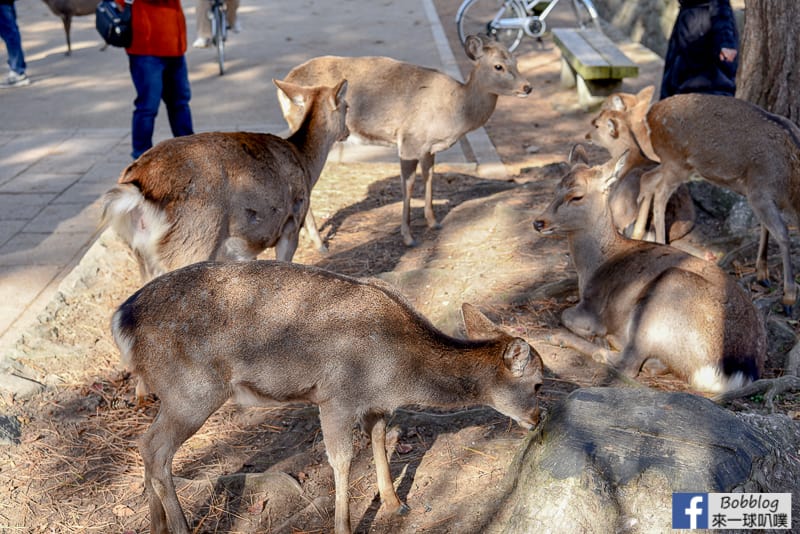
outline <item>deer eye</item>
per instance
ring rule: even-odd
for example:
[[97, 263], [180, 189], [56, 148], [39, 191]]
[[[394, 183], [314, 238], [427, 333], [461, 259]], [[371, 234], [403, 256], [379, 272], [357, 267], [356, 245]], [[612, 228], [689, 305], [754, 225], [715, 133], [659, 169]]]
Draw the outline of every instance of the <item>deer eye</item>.
[[501, 64], [496, 64], [494, 67], [496, 71], [502, 71], [504, 70], [504, 66]]
[[581, 202], [584, 197], [582, 194], [576, 193], [578, 194], [574, 194], [570, 195], [567, 199], [568, 204]]

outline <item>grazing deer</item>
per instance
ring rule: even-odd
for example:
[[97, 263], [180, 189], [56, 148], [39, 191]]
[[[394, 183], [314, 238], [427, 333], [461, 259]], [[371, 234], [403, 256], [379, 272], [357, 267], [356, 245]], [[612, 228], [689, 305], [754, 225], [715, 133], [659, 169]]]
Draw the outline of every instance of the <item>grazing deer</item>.
[[304, 223], [313, 225], [313, 219], [306, 219], [312, 189], [319, 177], [331, 146], [348, 135], [345, 119], [347, 82], [343, 80], [335, 86], [302, 87], [288, 82], [274, 81], [280, 92], [304, 109], [304, 113], [295, 132], [287, 139], [268, 134], [242, 132], [228, 133], [203, 133], [166, 140], [146, 152], [123, 171], [117, 186], [105, 194], [103, 220], [110, 220], [117, 232], [134, 251], [144, 281], [176, 268], [203, 260], [250, 260], [269, 247], [275, 247], [277, 260], [291, 261], [298, 244], [299, 230]]
[[635, 238], [643, 237], [651, 203], [657, 243], [665, 243], [665, 208], [668, 198], [680, 184], [691, 179], [701, 178], [744, 195], [761, 223], [761, 234], [756, 268], [758, 281], [768, 284], [767, 246], [769, 235], [776, 239], [781, 251], [783, 266], [783, 305], [788, 316], [798, 296], [791, 259], [790, 240], [784, 213], [796, 219], [800, 201], [800, 129], [786, 118], [768, 112], [757, 106], [734, 97], [702, 94], [683, 94], [670, 97], [653, 105], [647, 115], [647, 124], [653, 149], [660, 159], [660, 165], [642, 176], [639, 213], [633, 234]]
[[[657, 164], [646, 156], [631, 126], [631, 114], [626, 111], [604, 109], [591, 121], [592, 129], [585, 135], [586, 139], [608, 150], [612, 160], [616, 161], [627, 151], [626, 163], [620, 173], [621, 179], [615, 183], [611, 190], [609, 200], [612, 216], [618, 230], [629, 236], [639, 213], [638, 202], [640, 191], [640, 182], [642, 174], [654, 168]], [[669, 229], [670, 242], [680, 239], [691, 231], [694, 225], [695, 215], [694, 203], [686, 185], [681, 183], [667, 203], [666, 224]]]
[[[695, 388], [713, 391], [728, 389], [758, 378], [763, 368], [766, 349], [766, 332], [759, 313], [744, 290], [716, 265], [669, 246], [625, 238], [616, 231], [608, 203], [609, 189], [618, 178], [627, 161], [624, 154], [620, 159], [595, 168], [577, 162], [560, 183], [550, 204], [534, 223], [535, 229], [543, 234], [565, 233], [578, 276], [580, 302], [562, 313], [562, 322], [574, 335], [563, 336], [559, 341], [585, 354], [607, 362], [628, 376], [636, 376], [647, 358], [657, 358], [678, 376], [689, 381]], [[588, 341], [603, 337], [617, 354]]]
[[[465, 84], [438, 71], [384, 57], [340, 57], [328, 56], [315, 58], [292, 69], [285, 80], [303, 85], [325, 84], [340, 76], [350, 81], [349, 100], [351, 107], [346, 121], [353, 138], [372, 144], [396, 145], [400, 159], [403, 200], [401, 232], [405, 244], [413, 247], [416, 243], [410, 229], [410, 204], [417, 165], [425, 182], [425, 217], [429, 228], [439, 228], [432, 206], [432, 179], [435, 154], [449, 148], [465, 134], [482, 126], [494, 111], [498, 95], [528, 96], [532, 88], [519, 72], [514, 58], [502, 44], [494, 41], [485, 41], [476, 36], [469, 36], [465, 43], [465, 52], [474, 65]], [[291, 130], [297, 126], [298, 111], [291, 101], [279, 95], [283, 114]]]
[[264, 260], [250, 262], [200, 263], [177, 270], [153, 280], [125, 301], [113, 315], [111, 329], [125, 365], [139, 381], [136, 394], [150, 391], [161, 400], [158, 415], [139, 443], [145, 469], [145, 490], [150, 502], [151, 532], [180, 534], [190, 532], [177, 498], [170, 469], [175, 452], [227, 399], [250, 404], [271, 401], [306, 401], [318, 405], [323, 437], [335, 482], [335, 533], [350, 532], [348, 489], [353, 427], [358, 421], [371, 437], [380, 497], [389, 510], [400, 513], [408, 511], [393, 488], [385, 445], [386, 419], [399, 406], [415, 404], [449, 408], [485, 403], [529, 429], [539, 422], [537, 394], [542, 382], [543, 362], [524, 339], [509, 336], [469, 304], [461, 308], [469, 340], [450, 338], [435, 328], [398, 293], [381, 281], [363, 281], [307, 266]]
[[76, 16], [94, 15], [99, 0], [42, 0], [52, 12], [62, 20], [66, 38], [67, 48], [65, 55], [71, 55], [71, 26], [72, 18]]

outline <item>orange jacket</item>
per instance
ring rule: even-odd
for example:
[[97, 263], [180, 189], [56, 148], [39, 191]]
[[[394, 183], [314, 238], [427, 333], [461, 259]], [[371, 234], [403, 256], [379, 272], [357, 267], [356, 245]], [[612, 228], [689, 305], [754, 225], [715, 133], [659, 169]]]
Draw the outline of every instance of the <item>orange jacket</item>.
[[[185, 54], [187, 47], [187, 36], [185, 19], [180, 0], [134, 0], [132, 7], [133, 40], [131, 46], [126, 48], [127, 54], [169, 57], [181, 56]], [[116, 0], [118, 4], [123, 5], [123, 0]]]

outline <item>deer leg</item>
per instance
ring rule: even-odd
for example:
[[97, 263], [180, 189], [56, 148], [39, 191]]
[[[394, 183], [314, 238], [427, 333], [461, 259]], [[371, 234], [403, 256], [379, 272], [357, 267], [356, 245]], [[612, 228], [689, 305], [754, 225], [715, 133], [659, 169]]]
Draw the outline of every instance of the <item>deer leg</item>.
[[308, 236], [312, 241], [319, 252], [327, 252], [328, 250], [324, 244], [319, 232], [311, 207], [309, 206], [304, 223], [304, 227]]
[[791, 256], [791, 244], [787, 227], [778, 208], [772, 199], [753, 197], [748, 196], [748, 201], [761, 222], [762, 226], [762, 239], [764, 246], [759, 245], [759, 260], [763, 260], [763, 270], [767, 271], [766, 258], [766, 240], [763, 236], [763, 227], [767, 230], [777, 242], [780, 248], [783, 265], [783, 280], [784, 284], [782, 302], [786, 314], [791, 315], [794, 304], [797, 298], [797, 285], [795, 284]]
[[638, 198], [639, 208], [639, 212], [630, 238], [639, 240], [643, 239], [647, 228], [647, 223], [649, 218], [651, 206], [653, 202], [654, 192], [660, 180], [660, 170], [661, 166], [654, 169], [643, 174], [640, 180], [640, 190]]
[[392, 479], [390, 472], [389, 461], [386, 449], [386, 421], [383, 416], [375, 414], [370, 414], [365, 419], [365, 431], [370, 434], [380, 496], [383, 503], [390, 512], [404, 515], [410, 510], [407, 505], [402, 502], [395, 491]]
[[757, 281], [762, 285], [766, 287], [770, 285], [768, 269], [768, 250], [769, 232], [763, 222], [760, 226], [760, 237], [756, 265]]
[[294, 221], [289, 221], [284, 227], [275, 248], [276, 258], [279, 261], [291, 262], [298, 245], [299, 237], [299, 229]]
[[350, 416], [340, 414], [345, 408], [324, 404], [319, 406], [321, 427], [329, 463], [333, 469], [335, 488], [335, 534], [351, 534], [349, 507], [349, 475], [353, 452], [351, 431], [354, 421]]
[[[193, 403], [188, 417], [170, 410], [171, 406], [166, 404], [167, 400], [163, 398], [161, 408], [154, 422], [140, 440], [139, 449], [144, 462], [145, 480], [144, 484], [149, 503], [152, 533], [166, 534], [170, 531], [174, 534], [189, 534], [189, 528], [177, 497], [171, 471], [171, 467], [174, 455], [180, 446], [200, 428], [210, 414], [223, 404], [212, 397], [210, 401], [206, 398], [201, 405], [207, 407], [198, 414], [193, 411], [198, 405]], [[184, 402], [186, 399], [177, 399]]]
[[410, 246], [415, 246], [418, 244], [411, 234], [410, 225], [410, 201], [412, 196], [416, 170], [418, 164], [418, 160], [411, 160], [401, 159], [401, 186], [403, 197], [403, 201], [401, 227], [401, 232], [405, 245]]
[[657, 243], [667, 244], [666, 223], [666, 210], [667, 204], [678, 184], [667, 184], [662, 180], [655, 189], [655, 193], [653, 197], [653, 224], [655, 228], [655, 239]]
[[436, 229], [440, 229], [442, 225], [437, 222], [433, 209], [432, 186], [433, 176], [433, 169], [435, 156], [427, 152], [420, 161], [421, 175], [425, 182], [425, 206], [424, 211], [426, 220], [429, 228]]
[[67, 46], [67, 50], [65, 54], [67, 56], [71, 56], [71, 39], [70, 35], [71, 23], [71, 15], [62, 15], [62, 20], [65, 32]]

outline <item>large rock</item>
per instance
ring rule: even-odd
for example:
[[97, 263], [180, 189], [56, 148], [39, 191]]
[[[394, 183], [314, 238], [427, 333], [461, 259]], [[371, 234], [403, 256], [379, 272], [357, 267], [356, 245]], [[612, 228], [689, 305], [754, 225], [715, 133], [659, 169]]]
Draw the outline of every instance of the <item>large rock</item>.
[[[667, 393], [644, 389], [587, 388], [575, 391], [556, 408], [538, 433], [533, 434], [511, 468], [506, 496], [488, 531], [506, 534], [536, 532], [669, 532], [671, 525], [671, 492], [793, 492], [800, 473], [800, 464], [794, 454], [800, 442], [800, 427], [786, 416], [738, 416], [704, 398], [684, 393]], [[793, 503], [793, 522], [798, 520], [797, 504]]]

